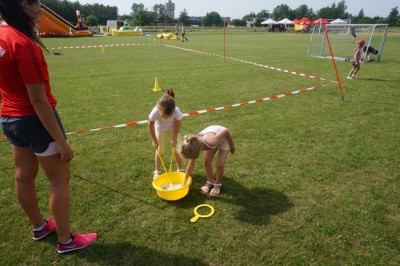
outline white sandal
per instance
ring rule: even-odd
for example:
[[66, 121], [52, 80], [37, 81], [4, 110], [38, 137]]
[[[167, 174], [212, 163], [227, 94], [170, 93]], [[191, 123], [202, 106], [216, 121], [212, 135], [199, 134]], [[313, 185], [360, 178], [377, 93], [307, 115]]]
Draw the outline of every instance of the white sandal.
[[214, 183], [207, 181], [205, 185], [200, 188], [202, 189], [200, 189], [202, 194], [206, 194], [210, 192], [211, 189], [214, 185]]
[[212, 197], [218, 196], [220, 194], [220, 190], [222, 185], [221, 183], [217, 184], [214, 184], [214, 186], [211, 190], [210, 195]]

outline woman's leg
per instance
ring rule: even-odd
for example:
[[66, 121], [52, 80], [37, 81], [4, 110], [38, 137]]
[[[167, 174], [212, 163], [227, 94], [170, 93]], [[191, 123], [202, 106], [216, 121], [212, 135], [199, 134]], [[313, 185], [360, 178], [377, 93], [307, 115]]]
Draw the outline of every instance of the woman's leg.
[[60, 154], [56, 154], [51, 156], [38, 157], [39, 162], [48, 178], [50, 183], [50, 191], [49, 206], [56, 223], [57, 232], [58, 236], [58, 241], [61, 243], [65, 242], [69, 240], [71, 236], [70, 225], [70, 197], [69, 190], [70, 172], [69, 163], [60, 162]]
[[40, 211], [37, 197], [36, 192], [35, 183], [35, 179], [37, 175], [39, 167], [38, 161], [35, 155], [30, 148], [24, 147], [19, 147], [13, 146], [12, 152], [15, 165], [15, 186], [16, 196], [21, 206], [24, 210], [34, 228], [40, 227], [44, 224], [45, 220], [42, 215]]

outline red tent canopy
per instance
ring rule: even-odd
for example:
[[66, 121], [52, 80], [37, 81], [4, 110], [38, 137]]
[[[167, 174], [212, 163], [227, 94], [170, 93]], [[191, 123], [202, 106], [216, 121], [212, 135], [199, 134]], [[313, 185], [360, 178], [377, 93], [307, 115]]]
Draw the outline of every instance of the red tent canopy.
[[303, 24], [310, 25], [314, 23], [308, 19], [309, 18], [304, 17], [297, 23], [299, 24]]
[[330, 22], [322, 18], [320, 18], [318, 19], [313, 21], [313, 24], [329, 24]]
[[296, 25], [297, 23], [298, 25], [299, 21], [298, 19], [294, 19], [293, 21]]

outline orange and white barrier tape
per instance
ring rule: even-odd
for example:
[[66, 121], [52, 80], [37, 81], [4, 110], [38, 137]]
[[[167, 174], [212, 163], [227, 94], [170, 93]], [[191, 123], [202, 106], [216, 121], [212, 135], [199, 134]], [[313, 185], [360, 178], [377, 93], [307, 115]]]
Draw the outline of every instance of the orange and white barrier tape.
[[[247, 101], [239, 103], [220, 107], [210, 108], [202, 110], [194, 111], [183, 114], [184, 117], [192, 116], [200, 114], [208, 113], [221, 110], [244, 106], [250, 104], [259, 103], [286, 97], [302, 93], [328, 86], [328, 84], [320, 85], [312, 87], [302, 89], [290, 92], [287, 92], [283, 94], [271, 96], [269, 97], [257, 99], [258, 100]], [[111, 126], [107, 126], [93, 129], [81, 130], [65, 133], [68, 135], [86, 133], [98, 131], [102, 131], [110, 129], [120, 128], [146, 124], [148, 123], [148, 120], [143, 120], [139, 121], [132, 122]], [[0, 138], [0, 140], [6, 140], [6, 138]]]

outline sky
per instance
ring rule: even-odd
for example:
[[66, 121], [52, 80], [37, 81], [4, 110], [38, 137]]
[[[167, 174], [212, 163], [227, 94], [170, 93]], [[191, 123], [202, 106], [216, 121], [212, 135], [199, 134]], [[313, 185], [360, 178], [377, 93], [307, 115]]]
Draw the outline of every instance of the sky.
[[[179, 17], [180, 14], [185, 8], [189, 16], [204, 16], [208, 13], [213, 11], [218, 12], [220, 16], [240, 19], [244, 16], [252, 12], [257, 14], [264, 9], [272, 13], [274, 8], [279, 5], [284, 4], [288, 5], [291, 9], [295, 9], [304, 4], [313, 9], [315, 12], [324, 7], [331, 7], [333, 3], [338, 4], [341, 0], [288, 0], [284, 1], [280, 0], [269, 0], [267, 1], [257, 0], [177, 0], [172, 0], [175, 5], [175, 18]], [[382, 0], [373, 2], [362, 0], [348, 0], [344, 2], [347, 7], [346, 11], [352, 15], [357, 16], [362, 8], [365, 16], [372, 17], [378, 16], [387, 18], [392, 8], [400, 7], [400, 0]], [[142, 3], [150, 12], [155, 4], [165, 4], [169, 0], [81, 0], [77, 0], [83, 5], [87, 3], [92, 4], [96, 3], [105, 5], [118, 6], [119, 15], [130, 14], [132, 10], [131, 9], [133, 3]]]

